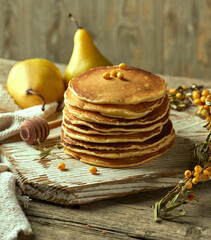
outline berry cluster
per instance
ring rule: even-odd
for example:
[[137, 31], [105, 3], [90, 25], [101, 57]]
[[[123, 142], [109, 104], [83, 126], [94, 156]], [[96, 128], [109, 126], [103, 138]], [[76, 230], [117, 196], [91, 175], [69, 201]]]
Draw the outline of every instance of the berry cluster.
[[203, 168], [199, 165], [195, 166], [194, 171], [186, 170], [184, 174], [186, 178], [187, 182], [186, 183], [186, 187], [187, 189], [191, 189], [192, 188], [192, 184], [196, 184], [200, 181], [202, 180], [205, 181], [209, 179], [211, 175], [211, 162], [209, 162], [205, 164]]
[[[112, 77], [116, 77], [120, 79], [123, 79], [124, 78], [124, 74], [121, 72], [117, 72], [116, 70], [112, 70], [111, 73], [107, 72], [106, 71], [103, 75], [103, 78], [108, 80], [109, 79]], [[127, 65], [124, 63], [122, 63], [118, 65], [119, 68], [123, 70], [127, 68]]]
[[192, 92], [193, 104], [198, 106], [197, 115], [198, 115], [203, 118], [208, 122], [207, 128], [210, 129], [211, 127], [211, 94], [208, 89], [204, 89], [201, 93], [197, 91], [194, 91]]
[[194, 105], [198, 106], [198, 110], [197, 110], [196, 114], [207, 121], [206, 127], [207, 129], [211, 129], [211, 92], [207, 89], [202, 89], [202, 86], [198, 86], [195, 84], [188, 88], [185, 86], [180, 86], [177, 88], [171, 88], [168, 92], [169, 97], [171, 105], [171, 107], [177, 110], [180, 110], [193, 104]]

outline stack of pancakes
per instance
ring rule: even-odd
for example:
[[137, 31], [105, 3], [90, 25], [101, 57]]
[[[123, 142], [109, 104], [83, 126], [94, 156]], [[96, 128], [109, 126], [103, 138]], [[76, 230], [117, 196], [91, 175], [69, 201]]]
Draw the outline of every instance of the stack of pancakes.
[[[149, 72], [136, 68], [127, 66], [126, 69], [121, 69], [117, 66], [109, 66], [95, 68], [75, 78], [70, 82], [65, 94], [65, 106], [63, 112], [63, 118], [61, 138], [65, 153], [86, 163], [98, 166], [111, 167], [126, 167], [138, 165], [153, 159], [163, 154], [173, 145], [175, 133], [171, 122], [169, 118], [170, 108], [165, 81], [161, 78]], [[117, 77], [104, 78], [102, 74], [113, 70], [123, 73], [124, 77], [121, 79]]]

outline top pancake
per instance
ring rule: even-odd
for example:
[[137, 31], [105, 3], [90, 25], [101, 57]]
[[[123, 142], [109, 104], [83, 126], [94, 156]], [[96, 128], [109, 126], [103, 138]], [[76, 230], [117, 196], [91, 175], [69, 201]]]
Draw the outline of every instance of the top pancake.
[[[117, 104], [121, 105], [132, 104], [137, 104], [143, 102], [147, 102], [154, 101], [158, 99], [163, 97], [166, 93], [166, 84], [164, 80], [158, 76], [151, 73], [138, 68], [132, 67], [127, 67], [124, 71], [117, 66], [106, 66], [104, 67], [99, 67], [92, 69], [87, 72], [76, 77], [69, 82], [69, 87], [77, 97], [85, 101], [98, 104]], [[124, 78], [120, 79], [116, 77], [112, 77], [109, 79], [104, 79], [102, 75], [106, 72], [112, 72], [110, 71], [115, 70], [124, 74]]]

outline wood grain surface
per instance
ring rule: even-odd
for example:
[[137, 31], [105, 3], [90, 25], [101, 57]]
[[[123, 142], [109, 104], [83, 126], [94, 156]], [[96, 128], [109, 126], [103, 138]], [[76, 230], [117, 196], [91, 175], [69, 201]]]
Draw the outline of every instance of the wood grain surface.
[[35, 239], [44, 240], [52, 240], [65, 239], [63, 240], [75, 239], [82, 240], [87, 239], [91, 240], [112, 239], [139, 239], [182, 240], [211, 239], [211, 231], [210, 227], [211, 215], [210, 193], [211, 181], [202, 186], [201, 184], [196, 186], [194, 192], [199, 197], [199, 202], [194, 201], [185, 205], [187, 212], [185, 216], [173, 221], [163, 221], [159, 223], [155, 223], [153, 219], [153, 214], [152, 205], [163, 197], [167, 193], [169, 189], [160, 190], [141, 193], [134, 195], [113, 199], [100, 201], [83, 205], [71, 207], [66, 207], [35, 200], [30, 203], [29, 208], [25, 210], [27, 216], [30, 222], [35, 235]]
[[[211, 239], [211, 230], [210, 226], [211, 218], [211, 203], [210, 199], [211, 193], [211, 181], [204, 184], [199, 184], [193, 188], [193, 192], [197, 197], [200, 202], [194, 201], [185, 205], [187, 213], [182, 217], [176, 220], [170, 221], [163, 221], [159, 223], [155, 223], [153, 219], [153, 214], [152, 205], [163, 197], [170, 189], [164, 189], [153, 191], [140, 193], [130, 196], [104, 200], [99, 201], [82, 205], [66, 206], [54, 204], [39, 200], [33, 199], [30, 201], [28, 209], [23, 209], [32, 227], [33, 232], [33, 236], [25, 236], [21, 233], [18, 239], [55, 240], [63, 239], [64, 240], [75, 239], [79, 240], [88, 239], [92, 240], [111, 239], [164, 239], [181, 240], [186, 239], [190, 240], [199, 239]], [[210, 88], [210, 83], [205, 80], [164, 76], [165, 79], [168, 83], [169, 87], [176, 87], [180, 84], [189, 86], [193, 83], [202, 84]], [[10, 69], [15, 63], [15, 61], [0, 59], [0, 83], [6, 84], [7, 75]], [[65, 65], [58, 65], [63, 72]]]
[[71, 55], [73, 44], [73, 37], [76, 29], [73, 23], [67, 17], [67, 13], [70, 12], [78, 19], [80, 25], [87, 29], [91, 34], [97, 47], [101, 50], [101, 52], [115, 64], [122, 62], [161, 74], [170, 75], [191, 77], [207, 79], [211, 79], [211, 7], [211, 0], [139, 0], [79, 0], [35, 0], [0, 0], [0, 57], [11, 59], [20, 60], [37, 57], [43, 57], [56, 62], [67, 63]]

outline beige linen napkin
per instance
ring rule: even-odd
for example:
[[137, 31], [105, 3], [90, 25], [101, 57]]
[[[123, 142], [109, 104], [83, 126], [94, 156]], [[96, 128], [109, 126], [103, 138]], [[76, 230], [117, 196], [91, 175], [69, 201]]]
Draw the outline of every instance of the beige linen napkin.
[[[27, 203], [27, 197], [21, 195], [21, 191], [16, 185], [16, 179], [15, 175], [11, 172], [6, 164], [0, 163], [0, 240], [10, 240], [17, 239], [18, 233], [22, 232], [27, 235], [32, 233], [30, 225], [19, 204], [20, 203]], [[58, 103], [54, 102], [55, 103], [46, 104], [44, 113], [41, 109], [41, 105], [40, 105], [25, 109], [21, 109], [17, 106], [12, 98], [8, 93], [5, 87], [0, 84], [0, 144], [3, 143], [3, 140], [18, 133], [19, 131], [19, 127], [22, 121], [28, 118], [37, 117], [41, 117], [46, 118], [56, 111]]]
[[8, 171], [9, 169], [6, 164], [4, 164], [0, 163], [0, 239], [3, 240], [10, 240], [17, 239], [18, 233], [22, 232], [27, 235], [33, 234], [30, 225], [19, 204], [21, 202], [26, 205], [27, 203], [27, 197], [21, 196], [21, 194], [19, 189], [15, 184], [16, 180], [14, 175], [10, 172]]

